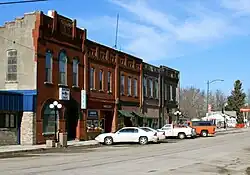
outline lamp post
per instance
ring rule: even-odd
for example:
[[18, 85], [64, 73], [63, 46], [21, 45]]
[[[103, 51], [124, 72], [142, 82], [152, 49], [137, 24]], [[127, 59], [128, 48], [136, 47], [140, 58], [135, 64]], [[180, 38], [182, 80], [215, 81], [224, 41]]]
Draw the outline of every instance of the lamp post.
[[224, 129], [228, 128], [227, 127], [226, 118], [225, 109], [228, 104], [226, 103], [225, 102], [222, 108], [222, 114], [224, 118]]
[[217, 79], [210, 81], [208, 79], [207, 84], [207, 114], [209, 110], [208, 108], [209, 102], [209, 97], [210, 93], [209, 95], [210, 91], [210, 84], [214, 83], [215, 82], [222, 82], [225, 80], [220, 79]]
[[58, 101], [54, 101], [53, 103], [49, 105], [50, 110], [51, 109], [54, 109], [55, 114], [54, 112], [55, 117], [54, 122], [55, 128], [54, 132], [55, 136], [54, 139], [56, 143], [57, 141], [57, 111], [62, 108], [62, 104], [58, 103]]
[[177, 125], [179, 121], [179, 117], [182, 113], [178, 110], [174, 112], [174, 115], [177, 116]]

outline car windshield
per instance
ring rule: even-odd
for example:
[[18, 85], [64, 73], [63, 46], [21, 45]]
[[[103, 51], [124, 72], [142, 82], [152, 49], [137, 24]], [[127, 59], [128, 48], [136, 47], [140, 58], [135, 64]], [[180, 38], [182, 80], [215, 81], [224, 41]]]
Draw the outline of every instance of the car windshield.
[[147, 132], [152, 132], [152, 130], [148, 128], [140, 128], [143, 130]]

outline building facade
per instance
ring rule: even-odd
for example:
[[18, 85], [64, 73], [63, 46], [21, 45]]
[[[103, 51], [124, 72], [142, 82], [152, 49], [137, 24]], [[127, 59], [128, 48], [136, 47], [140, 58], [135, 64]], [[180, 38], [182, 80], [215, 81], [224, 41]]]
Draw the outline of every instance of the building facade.
[[[34, 105], [36, 98], [36, 73], [37, 65], [34, 59], [36, 54], [34, 48], [33, 38], [32, 34], [35, 27], [36, 13], [26, 13], [23, 18], [17, 18], [13, 21], [7, 22], [2, 26], [0, 28], [0, 41], [1, 45], [0, 50], [0, 90], [5, 91], [12, 91], [10, 92], [5, 92], [4, 99], [0, 104], [1, 107], [0, 126], [1, 143], [24, 144], [32, 144], [36, 143], [36, 124], [35, 126], [36, 116]], [[8, 99], [14, 100], [8, 108]], [[11, 123], [15, 123], [14, 127]], [[9, 120], [10, 124], [7, 124]]]
[[[112, 132], [124, 126], [141, 126], [146, 124], [153, 127], [158, 126], [163, 116], [161, 104], [166, 112], [177, 106], [175, 101], [169, 102], [170, 96], [164, 101], [159, 100], [166, 94], [161, 92], [162, 87], [170, 90], [169, 85], [175, 87], [176, 79], [172, 77], [163, 77], [168, 75], [169, 68], [164, 67], [160, 68], [147, 64], [143, 64], [142, 59], [133, 56], [87, 39], [87, 31], [77, 27], [76, 19], [75, 21], [60, 15], [55, 11], [49, 11], [48, 16], [41, 12], [36, 12], [24, 15], [24, 17], [11, 22], [0, 28], [0, 35], [3, 45], [0, 49], [0, 53], [3, 57], [1, 64], [0, 90], [11, 91], [22, 95], [22, 108], [18, 109], [19, 117], [16, 121], [21, 121], [16, 127], [15, 132], [20, 131], [19, 144], [38, 144], [45, 143], [45, 140], [54, 138], [56, 132], [60, 132], [67, 133], [68, 139], [85, 140], [93, 138], [101, 132]], [[58, 102], [63, 105], [60, 110], [56, 111], [48, 106], [54, 101]], [[147, 85], [145, 92], [143, 86], [144, 74], [145, 74]], [[161, 80], [164, 84], [168, 84], [167, 88], [161, 84]], [[0, 120], [0, 127], [2, 122], [5, 120]], [[21, 32], [26, 32], [24, 36]], [[153, 85], [150, 84], [152, 79]], [[8, 31], [16, 31], [11, 33]]]
[[143, 63], [143, 74], [142, 103], [142, 112], [144, 115], [143, 120], [143, 124], [144, 126], [148, 126], [154, 128], [158, 128], [160, 127], [162, 122], [161, 117], [161, 105], [160, 101], [161, 97], [160, 88], [160, 68], [146, 63]]
[[160, 89], [161, 97], [161, 113], [162, 113], [164, 117], [163, 118], [163, 123], [169, 123], [176, 122], [177, 119], [175, 115], [174, 116], [174, 112], [178, 110], [179, 106], [179, 102], [180, 82], [180, 72], [174, 69], [164, 66], [160, 66], [160, 70], [161, 78], [160, 85], [161, 91]]

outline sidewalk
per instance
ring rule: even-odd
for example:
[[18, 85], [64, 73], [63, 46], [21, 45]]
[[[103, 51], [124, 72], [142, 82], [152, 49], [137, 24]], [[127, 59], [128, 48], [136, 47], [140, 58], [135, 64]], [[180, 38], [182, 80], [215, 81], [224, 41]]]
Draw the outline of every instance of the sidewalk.
[[238, 132], [242, 131], [249, 130], [250, 128], [225, 128], [227, 129], [222, 128], [218, 128], [215, 130], [218, 134], [218, 132]]
[[[49, 148], [44, 144], [40, 145], [14, 145], [0, 146], [0, 155], [7, 154], [12, 154], [25, 152], [40, 151], [48, 149], [56, 149], [54, 148]], [[88, 140], [90, 141], [68, 141], [68, 147], [73, 146], [97, 146], [100, 144], [97, 141], [93, 140]]]

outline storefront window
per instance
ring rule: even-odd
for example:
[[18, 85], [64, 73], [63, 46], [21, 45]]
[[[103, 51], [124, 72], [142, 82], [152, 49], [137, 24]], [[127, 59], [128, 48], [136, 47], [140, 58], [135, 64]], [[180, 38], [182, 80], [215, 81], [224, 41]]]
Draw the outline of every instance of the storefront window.
[[87, 132], [92, 132], [90, 131], [94, 132], [103, 131], [103, 125], [101, 120], [95, 119], [88, 119], [87, 122]]
[[[44, 111], [42, 116], [43, 118], [43, 133], [54, 133], [55, 131], [55, 112], [54, 110], [49, 108], [49, 103], [46, 103], [44, 107]], [[58, 117], [58, 112], [57, 115]]]
[[16, 116], [15, 114], [3, 113], [1, 114], [0, 115], [0, 128], [15, 128], [16, 126]]

